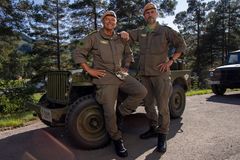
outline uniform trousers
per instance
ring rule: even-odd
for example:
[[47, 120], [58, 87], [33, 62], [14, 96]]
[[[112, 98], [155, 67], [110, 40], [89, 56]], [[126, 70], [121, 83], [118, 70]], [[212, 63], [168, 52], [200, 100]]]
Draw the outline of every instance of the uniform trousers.
[[149, 121], [151, 127], [155, 128], [158, 133], [167, 134], [168, 134], [169, 130], [170, 120], [170, 116], [168, 104], [170, 96], [172, 92], [172, 86], [170, 77], [154, 76], [142, 76], [141, 79], [142, 84], [147, 88], [148, 93], [144, 99], [144, 103], [147, 117]]
[[116, 111], [117, 101], [119, 90], [127, 95], [127, 98], [118, 106], [119, 112], [120, 110], [121, 115], [125, 116], [130, 114], [136, 109], [143, 99], [146, 96], [147, 92], [146, 88], [137, 80], [129, 75], [123, 81], [119, 80], [119, 83], [111, 84], [100, 84], [102, 85], [97, 84], [97, 88], [96, 97], [97, 101], [103, 106], [105, 122], [105, 126], [107, 131], [112, 139], [115, 140], [122, 138], [122, 134], [120, 130], [118, 129], [116, 117]]

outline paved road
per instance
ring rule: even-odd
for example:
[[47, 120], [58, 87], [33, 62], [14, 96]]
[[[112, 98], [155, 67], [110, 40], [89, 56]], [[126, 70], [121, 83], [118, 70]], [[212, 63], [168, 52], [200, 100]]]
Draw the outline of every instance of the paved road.
[[[240, 160], [240, 91], [229, 93], [223, 97], [210, 94], [206, 95], [187, 97], [187, 104], [186, 109], [181, 119], [176, 119], [171, 121], [171, 131], [168, 140], [168, 151], [162, 155], [156, 152], [155, 149], [156, 139], [144, 140], [140, 140], [138, 137], [139, 134], [147, 129], [146, 118], [143, 111], [143, 108], [139, 108], [138, 113], [127, 117], [124, 132], [125, 130], [124, 137], [129, 153], [129, 157], [124, 159], [134, 160], [132, 159], [143, 160], [223, 160]], [[91, 159], [98, 160], [103, 160], [120, 159], [114, 153], [113, 146], [111, 144], [104, 148], [90, 151], [82, 150], [72, 147], [67, 138], [63, 128], [48, 128], [40, 122], [32, 124], [32, 125], [8, 131], [0, 132], [0, 159], [3, 160], [87, 160]]]

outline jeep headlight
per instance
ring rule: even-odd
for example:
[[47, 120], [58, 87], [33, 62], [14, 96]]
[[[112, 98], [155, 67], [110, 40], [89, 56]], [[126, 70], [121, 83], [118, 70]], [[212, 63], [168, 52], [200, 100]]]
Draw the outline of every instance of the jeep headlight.
[[217, 70], [210, 71], [209, 75], [211, 76], [209, 77], [220, 77], [221, 75], [221, 71], [217, 69]]
[[73, 78], [72, 78], [71, 74], [68, 79], [68, 82], [71, 83], [72, 83]]
[[214, 71], [210, 71], [209, 76], [212, 77], [214, 76]]

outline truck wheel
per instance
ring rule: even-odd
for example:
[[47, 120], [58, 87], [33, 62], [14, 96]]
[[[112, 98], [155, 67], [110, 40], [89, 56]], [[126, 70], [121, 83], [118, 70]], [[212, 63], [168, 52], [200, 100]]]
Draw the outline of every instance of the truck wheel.
[[78, 100], [71, 105], [66, 117], [66, 125], [65, 125], [69, 135], [69, 137], [76, 146], [81, 148], [84, 149], [95, 149], [100, 148], [104, 146], [108, 143], [110, 139], [105, 128], [105, 126], [102, 107], [98, 104], [93, 96], [89, 95], [88, 95], [78, 99]]
[[226, 88], [223, 87], [219, 85], [212, 85], [211, 87], [214, 94], [219, 95], [224, 95], [225, 91], [226, 93]]
[[[51, 104], [47, 99], [47, 97], [45, 93], [39, 100], [38, 104], [42, 106], [44, 106], [48, 108]], [[41, 121], [42, 122], [46, 125], [52, 127], [52, 124], [51, 123], [47, 121], [42, 119], [40, 113], [37, 113], [38, 116]]]
[[171, 118], [177, 118], [181, 117], [181, 116], [183, 113], [185, 108], [186, 98], [184, 89], [179, 85], [175, 85], [174, 87], [173, 85], [173, 91], [169, 101], [169, 106], [170, 114]]

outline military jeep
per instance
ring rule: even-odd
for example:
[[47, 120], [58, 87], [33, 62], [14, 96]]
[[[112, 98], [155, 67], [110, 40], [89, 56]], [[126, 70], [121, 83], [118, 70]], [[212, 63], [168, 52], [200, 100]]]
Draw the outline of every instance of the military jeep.
[[225, 94], [227, 88], [233, 89], [236, 88], [240, 88], [240, 50], [236, 50], [238, 51], [229, 52], [228, 56], [226, 58], [226, 62], [225, 64], [214, 69], [210, 70], [210, 75], [209, 73], [210, 79], [209, 83], [211, 86], [212, 90], [214, 94], [219, 95], [224, 95], [224, 92]]
[[[99, 148], [107, 144], [110, 139], [105, 129], [103, 113], [102, 107], [97, 102], [95, 99], [95, 86], [91, 82], [91, 78], [81, 69], [75, 69], [77, 70], [63, 71], [50, 71], [45, 74], [45, 94], [42, 96], [37, 104], [26, 103], [27, 107], [34, 109], [42, 122], [51, 127], [61, 126], [65, 126], [68, 133], [69, 137], [76, 146], [85, 149], [94, 149]], [[183, 114], [185, 107], [185, 93], [188, 89], [190, 82], [190, 70], [185, 70], [185, 66], [183, 62], [179, 60], [172, 67], [172, 71], [171, 75], [173, 87], [173, 91], [169, 103], [170, 114], [172, 118], [178, 118]], [[122, 92], [120, 95], [119, 101], [123, 100]], [[131, 67], [129, 73], [136, 74], [131, 72]]]

